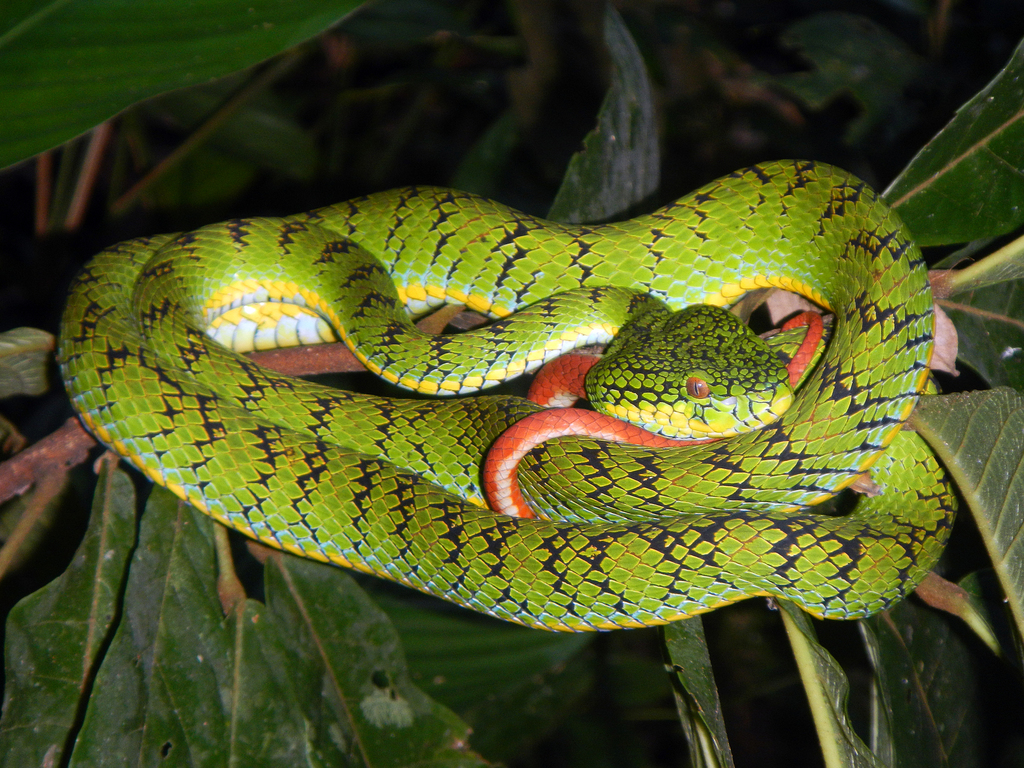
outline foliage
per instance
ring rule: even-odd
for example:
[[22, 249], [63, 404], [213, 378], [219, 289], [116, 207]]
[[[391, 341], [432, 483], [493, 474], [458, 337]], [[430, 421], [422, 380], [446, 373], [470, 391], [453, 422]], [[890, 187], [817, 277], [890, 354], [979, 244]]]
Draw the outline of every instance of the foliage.
[[[446, 0], [388, 0], [352, 11], [356, 3], [196, 1], [187, 15], [167, 13], [168, 4], [21, 0], [0, 10], [0, 165], [26, 160], [0, 174], [0, 328], [55, 327], [67, 280], [91, 252], [129, 236], [190, 227], [232, 215], [283, 214], [406, 182], [452, 184], [565, 220], [601, 220], [648, 207], [749, 162], [799, 154], [844, 165], [885, 191], [934, 262], [975, 261], [948, 279], [947, 307], [960, 333], [962, 377], [941, 380], [949, 394], [925, 398], [913, 421], [949, 469], [967, 504], [941, 571], [962, 585], [962, 619], [913, 599], [862, 623], [814, 622], [788, 605], [773, 614], [758, 599], [659, 629], [564, 637], [496, 622], [406, 590], [284, 555], [218, 545], [214, 524], [107, 460], [54, 478], [0, 508], [0, 605], [5, 614], [5, 694], [0, 729], [0, 765], [205, 764], [578, 765], [691, 764], [826, 765], [1024, 765], [1021, 639], [1024, 628], [1022, 377], [1022, 278], [1024, 59], [1024, 12], [1010, 14], [995, 0], [969, 8], [891, 1], [851, 15], [804, 2], [804, 10], [764, 10], [764, 3], [632, 3], [606, 15], [599, 5], [519, 0], [507, 6]], [[45, 396], [49, 338], [26, 330], [6, 335], [3, 436], [42, 437], [71, 414], [59, 387]]]

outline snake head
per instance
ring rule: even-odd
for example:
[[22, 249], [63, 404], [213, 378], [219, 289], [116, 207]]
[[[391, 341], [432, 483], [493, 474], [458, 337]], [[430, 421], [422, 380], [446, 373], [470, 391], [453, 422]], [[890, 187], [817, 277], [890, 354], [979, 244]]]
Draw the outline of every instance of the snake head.
[[587, 373], [586, 394], [595, 409], [668, 437], [692, 439], [726, 437], [757, 429], [779, 418], [794, 400], [786, 368], [767, 344], [736, 316], [715, 306], [696, 305], [677, 312], [648, 313], [623, 328], [602, 359]]

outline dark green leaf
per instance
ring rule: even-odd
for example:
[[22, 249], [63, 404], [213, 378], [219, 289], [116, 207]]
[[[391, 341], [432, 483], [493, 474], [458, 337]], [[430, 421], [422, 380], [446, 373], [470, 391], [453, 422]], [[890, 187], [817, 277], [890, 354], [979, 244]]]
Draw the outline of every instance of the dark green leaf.
[[778, 76], [775, 81], [798, 96], [812, 109], [822, 109], [842, 94], [852, 95], [862, 107], [862, 114], [850, 124], [843, 140], [852, 145], [863, 140], [870, 129], [885, 119], [891, 121], [906, 87], [916, 76], [921, 66], [920, 59], [902, 40], [866, 17], [840, 12], [825, 12], [806, 17], [790, 27], [781, 39], [784, 44], [800, 52], [814, 67], [811, 71]]
[[283, 657], [276, 669], [287, 670], [286, 679], [306, 667], [309, 681], [302, 693], [323, 695], [334, 709], [337, 725], [331, 732], [346, 734], [351, 750], [357, 748], [371, 765], [446, 764], [479, 765], [482, 761], [467, 750], [468, 729], [451, 711], [433, 701], [409, 681], [399, 636], [383, 613], [343, 570], [280, 554], [267, 563], [267, 609], [279, 633], [275, 639]]
[[1024, 391], [1024, 295], [1022, 289], [1024, 282], [1016, 281], [996, 285], [957, 295], [955, 300], [943, 300], [938, 302], [957, 328], [959, 345], [957, 357], [974, 369], [992, 386], [1011, 386]]
[[[317, 158], [315, 143], [311, 134], [299, 126], [289, 108], [270, 92], [262, 89], [243, 104], [208, 138], [208, 147], [284, 177], [301, 181], [309, 181], [314, 173]], [[246, 78], [236, 76], [221, 79], [208, 85], [178, 90], [153, 99], [142, 108], [164, 121], [175, 123], [185, 131], [192, 131], [217, 111], [245, 82]]]
[[96, 668], [114, 627], [115, 616], [120, 603], [127, 561], [135, 541], [135, 495], [131, 480], [112, 462], [102, 463], [89, 528], [69, 567], [57, 580], [22, 600], [12, 611], [8, 619], [5, 653], [6, 683], [3, 717], [0, 721], [0, 765], [15, 767], [62, 764], [68, 742], [91, 693]]
[[241, 4], [232, 0], [197, 0], [184, 9], [179, 4], [153, 0], [136, 0], [130, 3], [107, 0], [86, 1], [24, 0], [2, 6], [0, 17], [0, 168], [63, 142], [109, 118], [132, 103], [174, 88], [202, 83], [255, 64], [317, 34], [359, 5], [355, 0], [265, 0]]
[[664, 628], [665, 642], [673, 676], [675, 698], [681, 722], [687, 735], [691, 763], [696, 767], [730, 766], [734, 764], [724, 724], [720, 702], [708, 652], [701, 617], [696, 617], [671, 623]]
[[496, 120], [480, 139], [467, 152], [450, 182], [454, 188], [488, 197], [493, 196], [497, 190], [500, 176], [508, 163], [511, 151], [518, 139], [518, 128], [513, 111], [509, 110]]
[[581, 709], [581, 703], [594, 686], [593, 657], [586, 652], [570, 658], [564, 663], [522, 679], [505, 678], [492, 695], [461, 712], [462, 716], [473, 729], [470, 745], [490, 760], [511, 761], [542, 740], [562, 724], [564, 720]]
[[457, 711], [462, 711], [498, 694], [502, 686], [518, 686], [530, 677], [560, 666], [592, 642], [594, 636], [589, 634], [563, 634], [530, 629], [484, 616], [409, 590], [400, 590], [376, 579], [366, 585], [376, 604], [385, 610], [401, 636], [410, 668], [417, 673], [418, 684], [429, 693]]
[[[165, 759], [176, 765], [225, 765], [234, 749], [231, 712], [237, 701], [237, 683], [232, 676], [235, 647], [233, 633], [223, 617], [215, 589], [215, 563], [210, 525], [165, 490], [154, 489], [143, 516], [138, 547], [132, 557], [122, 619], [98, 674], [95, 687], [73, 754], [71, 765], [151, 765]], [[274, 749], [294, 731], [295, 721], [279, 708], [266, 713], [279, 718], [267, 748]]]
[[246, 599], [226, 618], [216, 591], [216, 559], [212, 542], [212, 522], [160, 489], [155, 490], [143, 518], [139, 545], [131, 562], [123, 618], [100, 670], [73, 755], [72, 765], [176, 764], [181, 765], [334, 765], [481, 764], [465, 747], [467, 730], [450, 712], [432, 702], [408, 682], [396, 634], [383, 615], [341, 570], [286, 556], [272, 556], [266, 567], [267, 604]]
[[190, 152], [154, 182], [150, 191], [152, 203], [157, 207], [170, 210], [209, 208], [233, 200], [248, 187], [256, 176], [257, 170], [252, 164], [207, 146], [200, 146]]
[[910, 768], [938, 768], [942, 766], [984, 766], [979, 748], [978, 694], [970, 649], [958, 633], [952, 630], [955, 618], [908, 600], [860, 623], [876, 675], [876, 701], [873, 707], [878, 754], [886, 764]]
[[989, 391], [922, 398], [912, 417], [912, 425], [927, 441], [949, 471], [970, 508], [1004, 592], [1018, 632], [1024, 635], [1024, 485], [1024, 397], [1010, 389], [1000, 388]]
[[1003, 234], [1019, 226], [1024, 219], [1024, 63], [1024, 43], [1020, 44], [1003, 70], [979, 93], [959, 109], [952, 121], [924, 147], [884, 193], [885, 200], [896, 209], [920, 245], [938, 245], [961, 242]]
[[572, 157], [560, 188], [548, 214], [552, 220], [574, 223], [599, 221], [619, 216], [653, 193], [658, 188], [660, 160], [651, 89], [644, 62], [636, 45], [617, 11], [608, 4], [605, 19], [605, 39], [613, 64], [612, 81], [598, 115], [597, 125], [584, 139], [583, 148]]
[[455, 710], [473, 729], [472, 746], [491, 759], [512, 759], [524, 745], [542, 738], [575, 705], [591, 683], [592, 671], [588, 665], [579, 663], [581, 652], [595, 640], [592, 634], [562, 634], [529, 629], [490, 618], [433, 598], [368, 578], [366, 586], [375, 603], [384, 609], [400, 634], [413, 681], [429, 695]]

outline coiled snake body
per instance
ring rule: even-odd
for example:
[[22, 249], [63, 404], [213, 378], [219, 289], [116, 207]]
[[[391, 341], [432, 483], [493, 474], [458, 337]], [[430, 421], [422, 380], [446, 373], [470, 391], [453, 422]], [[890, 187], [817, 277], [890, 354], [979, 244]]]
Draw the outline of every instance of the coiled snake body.
[[[762, 165], [732, 174], [650, 215], [615, 224], [572, 227], [541, 221], [469, 194], [429, 188], [379, 194], [285, 219], [238, 220], [184, 234], [127, 242], [98, 255], [75, 282], [63, 322], [59, 360], [74, 406], [91, 432], [150, 477], [218, 520], [275, 547], [370, 572], [508, 620], [563, 631], [665, 623], [753, 595], [781, 596], [822, 617], [851, 618], [871, 615], [906, 595], [935, 563], [947, 537], [956, 504], [948, 480], [918, 436], [902, 428], [928, 379], [934, 321], [925, 265], [896, 217], [865, 184], [829, 166], [795, 161]], [[776, 285], [802, 293], [836, 313], [834, 335], [821, 361], [785, 416], [762, 429], [708, 445], [656, 450], [579, 439], [551, 441], [530, 453], [519, 472], [526, 498], [563, 520], [520, 520], [495, 516], [481, 506], [479, 468], [488, 446], [505, 428], [538, 408], [510, 396], [431, 400], [390, 399], [353, 394], [272, 373], [210, 340], [207, 332], [240, 348], [318, 340], [334, 333], [357, 345], [368, 366], [402, 385], [440, 393], [466, 391], [519, 374], [563, 350], [605, 338], [647, 293], [674, 308], [700, 303], [728, 306], [749, 289]], [[376, 311], [389, 302], [416, 314], [445, 303], [461, 303], [498, 319], [529, 306], [525, 352], [503, 342], [477, 354], [479, 338], [422, 339], [407, 360], [369, 349], [358, 334], [365, 323], [375, 335], [402, 342], [410, 331]], [[883, 492], [841, 518], [817, 514], [805, 508], [835, 494], [867, 469]], [[549, 296], [582, 287], [578, 321], [558, 321], [554, 331], [543, 330]], [[486, 333], [521, 333], [511, 319], [501, 319]]]

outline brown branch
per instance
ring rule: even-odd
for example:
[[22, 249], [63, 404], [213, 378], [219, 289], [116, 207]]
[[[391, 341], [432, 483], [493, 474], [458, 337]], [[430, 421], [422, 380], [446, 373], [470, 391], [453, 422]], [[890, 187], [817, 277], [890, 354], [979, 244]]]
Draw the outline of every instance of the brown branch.
[[0, 503], [24, 493], [42, 478], [55, 473], [61, 473], [87, 459], [88, 452], [98, 444], [84, 429], [76, 418], [71, 418], [60, 428], [20, 453], [0, 464]]
[[97, 179], [104, 154], [113, 134], [113, 120], [107, 120], [94, 128], [91, 135], [64, 223], [64, 230], [71, 232], [77, 231], [83, 221], [88, 203]]
[[[293, 376], [305, 376], [321, 374], [357, 372], [366, 370], [364, 365], [353, 355], [343, 343], [326, 344], [279, 349], [250, 353], [249, 358], [261, 365], [283, 374]], [[485, 322], [485, 318], [458, 305], [444, 307], [417, 322], [417, 326], [422, 332], [434, 334], [440, 333], [449, 325], [461, 329], [473, 328]]]
[[49, 213], [53, 184], [53, 150], [48, 150], [37, 156], [36, 171], [35, 214], [35, 233], [38, 238], [46, 234], [48, 227]]
[[278, 349], [249, 353], [248, 358], [259, 364], [280, 373], [291, 376], [305, 376], [330, 373], [341, 373], [362, 371], [366, 369], [342, 342], [318, 345]]
[[[84, 429], [77, 418], [71, 418], [62, 427], [15, 456], [0, 464], [0, 503], [23, 493], [48, 475], [65, 472], [68, 468], [86, 461], [89, 451], [98, 444]], [[362, 371], [366, 369], [342, 343], [335, 343], [254, 353], [249, 357], [260, 364], [286, 375], [299, 376], [329, 373]], [[464, 329], [478, 326], [485, 320], [476, 313], [463, 311], [461, 306], [443, 308], [416, 323], [420, 329], [428, 333], [438, 333], [448, 325]]]

